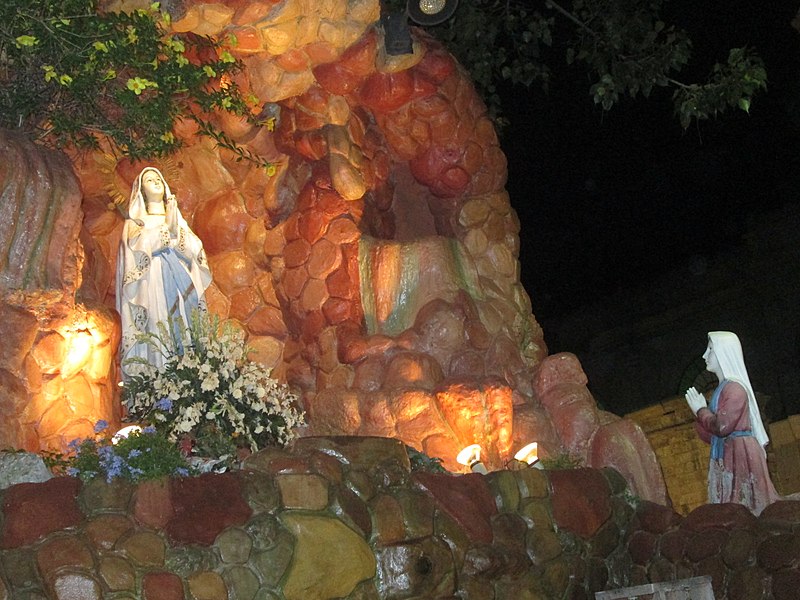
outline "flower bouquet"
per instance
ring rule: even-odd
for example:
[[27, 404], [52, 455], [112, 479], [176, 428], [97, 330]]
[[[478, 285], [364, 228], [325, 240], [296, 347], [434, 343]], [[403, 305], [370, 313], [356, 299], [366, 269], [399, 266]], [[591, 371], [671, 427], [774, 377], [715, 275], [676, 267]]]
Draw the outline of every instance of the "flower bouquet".
[[269, 369], [247, 358], [249, 349], [244, 342], [244, 333], [229, 325], [220, 326], [219, 319], [203, 311], [194, 311], [189, 328], [176, 328], [183, 339], [175, 339], [172, 324], [159, 324], [159, 334], [144, 334], [143, 339], [164, 354], [167, 362], [160, 368], [141, 358], [130, 358], [125, 364], [136, 363], [135, 374], [123, 384], [123, 401], [131, 420], [152, 424], [171, 441], [180, 443], [186, 451], [191, 444], [195, 453], [211, 457], [234, 456], [237, 449], [245, 448], [254, 452], [268, 445], [284, 445], [296, 436], [294, 428], [304, 425], [303, 413], [297, 408], [298, 398], [287, 386], [271, 378]]

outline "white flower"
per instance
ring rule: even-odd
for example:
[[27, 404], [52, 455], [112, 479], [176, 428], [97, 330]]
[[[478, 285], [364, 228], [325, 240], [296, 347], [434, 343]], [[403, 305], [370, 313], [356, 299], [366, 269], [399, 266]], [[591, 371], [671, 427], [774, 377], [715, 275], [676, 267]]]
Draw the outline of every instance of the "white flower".
[[[174, 441], [184, 434], [194, 432], [201, 422], [211, 422], [228, 435], [234, 433], [256, 450], [267, 441], [286, 443], [294, 437], [293, 427], [304, 423], [303, 414], [296, 409], [298, 398], [287, 386], [270, 378], [270, 370], [247, 358], [249, 351], [245, 344], [242, 331], [229, 327], [218, 327], [218, 320], [203, 313], [195, 313], [192, 317], [192, 325], [185, 338], [189, 343], [183, 356], [169, 353], [174, 347], [164, 343], [161, 348], [168, 354], [166, 364], [161, 368], [141, 363], [141, 379], [135, 387], [125, 387], [125, 405], [132, 416], [147, 419], [157, 418], [165, 425], [169, 439]], [[153, 403], [164, 396], [173, 401], [174, 409], [169, 413], [153, 412]], [[275, 428], [279, 423], [286, 425], [275, 433]], [[164, 334], [168, 336], [169, 328], [163, 327]]]
[[211, 391], [216, 389], [219, 385], [219, 379], [216, 373], [211, 373], [202, 380], [201, 386], [201, 391]]

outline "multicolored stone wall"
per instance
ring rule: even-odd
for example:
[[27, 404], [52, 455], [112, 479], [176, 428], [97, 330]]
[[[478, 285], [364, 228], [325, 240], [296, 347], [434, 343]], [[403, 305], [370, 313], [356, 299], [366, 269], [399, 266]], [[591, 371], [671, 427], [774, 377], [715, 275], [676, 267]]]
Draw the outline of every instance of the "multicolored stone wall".
[[243, 471], [132, 485], [61, 477], [42, 483], [16, 485], [2, 492], [2, 527], [0, 531], [0, 598], [191, 600], [259, 599], [264, 600], [444, 598], [482, 600], [560, 600], [593, 598], [596, 591], [710, 574], [717, 600], [793, 599], [800, 579], [798, 562], [800, 503], [781, 502], [767, 508], [758, 519], [739, 505], [705, 505], [683, 518], [669, 508], [632, 497], [620, 475], [612, 470], [581, 469], [564, 471], [516, 470], [459, 476], [413, 471], [402, 443], [380, 438], [303, 438], [290, 450], [265, 450], [249, 458]]

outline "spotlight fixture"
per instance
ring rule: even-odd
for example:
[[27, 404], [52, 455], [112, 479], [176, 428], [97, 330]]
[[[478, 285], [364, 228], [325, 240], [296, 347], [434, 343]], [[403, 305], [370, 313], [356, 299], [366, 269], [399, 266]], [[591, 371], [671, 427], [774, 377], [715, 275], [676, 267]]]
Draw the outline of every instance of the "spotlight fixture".
[[455, 11], [459, 0], [408, 0], [407, 5], [407, 12], [410, 19], [416, 23], [425, 26], [430, 26], [439, 24], [451, 17]]
[[138, 425], [132, 424], [134, 425], [128, 425], [122, 428], [116, 432], [112, 438], [112, 444], [116, 445], [118, 443], [123, 439], [125, 439], [133, 433], [142, 433], [142, 428]]
[[472, 472], [486, 475], [488, 472], [480, 457], [481, 449], [478, 444], [473, 444], [466, 447], [459, 452], [456, 458], [458, 463], [469, 467]]
[[404, 11], [392, 12], [388, 7], [385, 2], [381, 2], [381, 12], [380, 23], [384, 33], [384, 48], [387, 55], [394, 56], [413, 54], [413, 43], [408, 24], [408, 18], [418, 25], [427, 26], [438, 25], [453, 16], [459, 0], [408, 0]]
[[520, 449], [514, 456], [515, 459], [528, 465], [531, 466], [538, 462], [538, 442], [531, 442]]

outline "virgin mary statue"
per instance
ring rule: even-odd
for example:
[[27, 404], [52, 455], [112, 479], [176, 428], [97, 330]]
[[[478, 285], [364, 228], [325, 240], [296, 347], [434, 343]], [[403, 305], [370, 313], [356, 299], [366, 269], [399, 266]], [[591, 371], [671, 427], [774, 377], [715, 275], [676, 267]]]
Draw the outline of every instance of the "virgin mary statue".
[[116, 308], [121, 316], [122, 328], [121, 357], [123, 380], [136, 373], [136, 361], [129, 360], [138, 357], [158, 367], [164, 364], [167, 358], [163, 349], [144, 340], [142, 334], [159, 334], [158, 324], [162, 323], [172, 335], [175, 344], [174, 351], [183, 353], [183, 334], [194, 309], [205, 310], [204, 294], [212, 279], [201, 241], [191, 230], [178, 209], [176, 201], [160, 171], [148, 166], [139, 175], [133, 184], [117, 260]]

